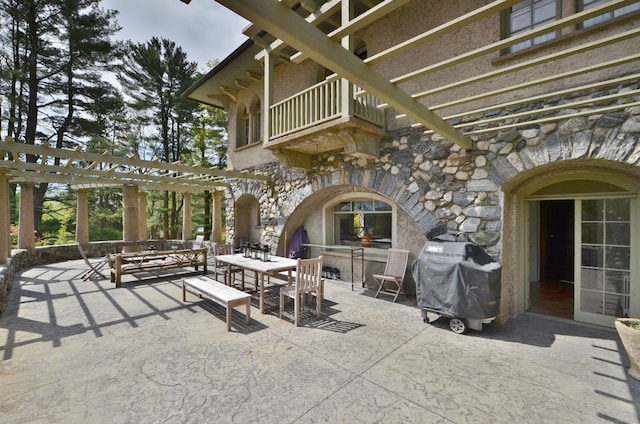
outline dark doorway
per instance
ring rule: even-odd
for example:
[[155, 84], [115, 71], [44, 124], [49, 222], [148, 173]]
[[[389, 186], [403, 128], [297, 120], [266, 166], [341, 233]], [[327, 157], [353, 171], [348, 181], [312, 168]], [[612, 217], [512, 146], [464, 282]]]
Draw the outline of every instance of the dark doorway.
[[570, 319], [574, 319], [574, 257], [575, 253], [574, 242], [574, 200], [569, 200], [540, 201], [539, 239], [540, 243], [540, 281], [532, 283], [532, 302], [530, 311], [547, 315]]
[[557, 281], [574, 282], [574, 200], [569, 200], [540, 201], [540, 253], [541, 263], [540, 276], [542, 281]]

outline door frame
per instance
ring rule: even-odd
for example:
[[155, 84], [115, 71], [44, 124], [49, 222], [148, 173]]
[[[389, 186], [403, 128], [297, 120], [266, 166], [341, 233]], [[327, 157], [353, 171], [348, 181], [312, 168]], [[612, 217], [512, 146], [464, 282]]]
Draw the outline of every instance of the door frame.
[[[524, 281], [524, 306], [527, 311], [531, 306], [531, 284], [534, 277], [540, 279], [540, 266], [543, 259], [540, 255], [540, 242], [539, 238], [540, 224], [540, 210], [539, 206], [541, 201], [558, 200], [572, 200], [575, 206], [578, 200], [599, 199], [630, 198], [631, 244], [631, 251], [630, 278], [631, 282], [630, 295], [630, 315], [636, 316], [640, 314], [640, 284], [634, 282], [638, 282], [639, 256], [640, 256], [638, 238], [639, 231], [638, 224], [639, 197], [637, 193], [625, 191], [611, 193], [573, 193], [546, 195], [533, 195], [521, 198], [526, 206], [522, 210], [524, 214], [524, 222], [528, 223], [524, 228], [525, 240], [529, 240], [524, 245], [525, 270]], [[574, 211], [574, 246], [574, 320], [599, 325], [613, 327], [616, 317], [602, 316], [598, 318], [589, 314], [586, 318], [583, 313], [579, 313], [580, 301], [580, 255], [580, 226], [578, 220], [581, 215]]]
[[[528, 197], [553, 184], [565, 181], [597, 181], [612, 184], [633, 195], [637, 195], [640, 190], [640, 167], [634, 165], [603, 159], [575, 158], [540, 164], [528, 170], [518, 173], [499, 186], [501, 196], [502, 210], [501, 253], [500, 258], [502, 265], [502, 294], [497, 322], [504, 323], [509, 319], [520, 315], [529, 309], [529, 292], [530, 285], [528, 281], [532, 269], [530, 244], [535, 247], [535, 241], [531, 240], [531, 219], [535, 212], [529, 211], [530, 203], [526, 201]], [[640, 281], [631, 281], [633, 285], [640, 286]], [[634, 262], [640, 260], [640, 258], [633, 258]], [[584, 187], [589, 189], [589, 182]], [[634, 263], [637, 271], [638, 264]]]

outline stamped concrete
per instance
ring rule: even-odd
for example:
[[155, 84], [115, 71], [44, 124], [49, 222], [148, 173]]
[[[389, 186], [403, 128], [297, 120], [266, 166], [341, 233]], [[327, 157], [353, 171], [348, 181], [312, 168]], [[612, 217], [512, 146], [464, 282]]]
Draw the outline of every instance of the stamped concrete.
[[133, 276], [119, 290], [106, 280], [82, 282], [79, 277], [85, 270], [82, 260], [32, 268], [16, 276], [7, 311], [0, 319], [0, 421], [4, 423], [462, 423], [640, 423], [640, 382], [630, 379], [625, 369], [629, 363], [615, 331], [527, 315], [460, 336], [450, 332], [445, 319], [426, 325], [410, 299], [394, 304], [389, 298], [373, 299], [373, 290], [357, 288], [352, 292], [347, 284], [328, 281], [322, 319], [309, 316], [299, 328], [273, 314], [260, 314], [254, 301], [251, 326], [245, 325], [242, 307], [234, 311], [232, 332], [226, 332], [224, 308], [189, 294], [185, 302], [176, 276], [139, 281]]

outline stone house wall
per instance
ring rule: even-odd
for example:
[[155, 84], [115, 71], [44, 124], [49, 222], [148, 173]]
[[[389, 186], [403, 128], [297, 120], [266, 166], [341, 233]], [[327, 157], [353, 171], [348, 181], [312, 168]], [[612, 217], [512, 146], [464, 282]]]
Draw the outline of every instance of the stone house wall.
[[[328, 197], [318, 193], [358, 188], [381, 195], [395, 203], [417, 231], [403, 231], [402, 245], [411, 246], [410, 264], [414, 260], [429, 232], [443, 224], [449, 232], [463, 234], [503, 262], [508, 259], [502, 247], [504, 202], [503, 186], [515, 178], [535, 169], [560, 161], [588, 160], [608, 161], [627, 165], [627, 172], [639, 175], [640, 145], [640, 107], [634, 106], [614, 112], [564, 119], [561, 117], [576, 111], [567, 109], [557, 114], [557, 121], [512, 130], [494, 131], [472, 135], [473, 150], [467, 151], [435, 135], [429, 135], [412, 128], [389, 131], [381, 144], [379, 159], [357, 159], [338, 153], [321, 155], [316, 158], [312, 171], [304, 172], [283, 169], [276, 162], [253, 171], [269, 175], [273, 183], [239, 182], [229, 191], [235, 199], [244, 194], [253, 194], [261, 203], [262, 243], [280, 246], [286, 223], [288, 231], [318, 217], [309, 211], [303, 218], [293, 213], [309, 198], [317, 199], [310, 211], [319, 210]], [[583, 95], [595, 99], [611, 92], [636, 88], [639, 82]], [[227, 233], [233, 238], [234, 202], [227, 202]], [[555, 98], [534, 106], [556, 105], [577, 100]], [[517, 111], [498, 111], [486, 113], [493, 116]], [[513, 123], [507, 115], [498, 125]], [[371, 257], [372, 262], [384, 262], [384, 258]], [[512, 311], [512, 305], [505, 305], [505, 311]], [[545, 113], [531, 110], [532, 115]], [[293, 227], [289, 219], [296, 221]]]

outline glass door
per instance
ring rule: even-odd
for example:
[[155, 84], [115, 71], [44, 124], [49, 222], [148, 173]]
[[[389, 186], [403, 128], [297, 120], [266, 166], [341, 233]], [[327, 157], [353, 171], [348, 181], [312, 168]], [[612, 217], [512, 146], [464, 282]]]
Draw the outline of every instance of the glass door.
[[631, 198], [605, 198], [576, 200], [576, 250], [576, 275], [574, 319], [600, 325], [613, 326], [614, 318], [629, 316], [631, 303], [632, 236], [632, 207], [633, 203]]

